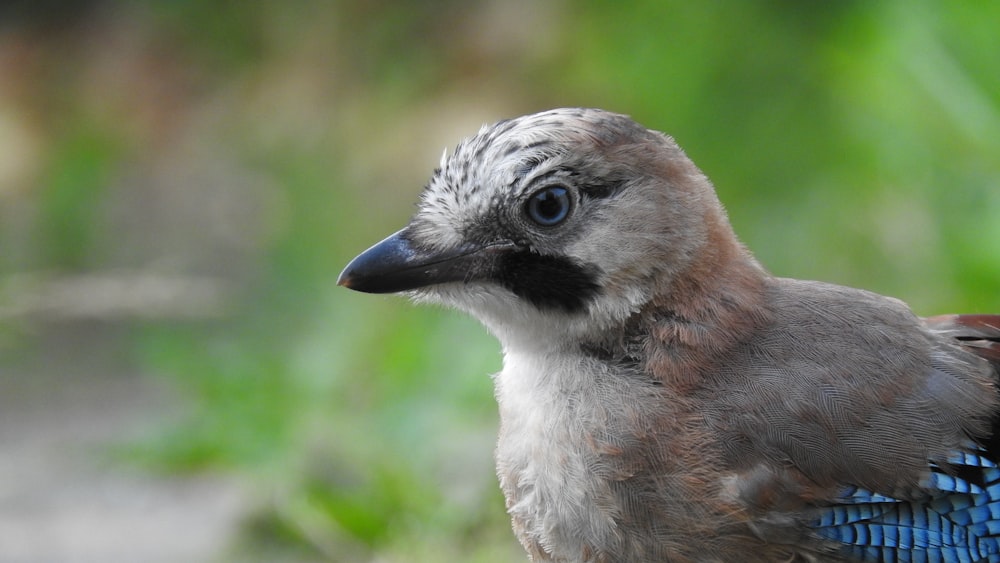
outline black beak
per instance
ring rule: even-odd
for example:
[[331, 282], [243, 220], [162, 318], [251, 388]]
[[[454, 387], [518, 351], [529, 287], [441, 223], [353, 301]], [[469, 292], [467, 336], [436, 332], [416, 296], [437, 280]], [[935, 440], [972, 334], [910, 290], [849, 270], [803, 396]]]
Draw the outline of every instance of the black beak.
[[468, 281], [485, 277], [494, 269], [499, 253], [514, 246], [507, 243], [486, 246], [468, 245], [445, 251], [431, 251], [421, 249], [413, 244], [408, 235], [407, 230], [403, 229], [373, 246], [352, 260], [340, 275], [337, 284], [351, 289], [369, 293], [393, 293], [447, 282]]

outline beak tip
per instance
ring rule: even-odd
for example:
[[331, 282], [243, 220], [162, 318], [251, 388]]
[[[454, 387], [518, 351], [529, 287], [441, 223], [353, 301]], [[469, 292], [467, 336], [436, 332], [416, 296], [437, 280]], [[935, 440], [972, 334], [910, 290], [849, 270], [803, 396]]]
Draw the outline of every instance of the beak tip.
[[351, 277], [346, 270], [340, 274], [337, 279], [336, 285], [348, 288], [349, 290], [351, 287]]
[[350, 261], [337, 278], [337, 285], [356, 291], [367, 293], [393, 293], [409, 288], [392, 282], [399, 270], [404, 270], [413, 253], [408, 242], [401, 235], [403, 231], [399, 231], [371, 247]]

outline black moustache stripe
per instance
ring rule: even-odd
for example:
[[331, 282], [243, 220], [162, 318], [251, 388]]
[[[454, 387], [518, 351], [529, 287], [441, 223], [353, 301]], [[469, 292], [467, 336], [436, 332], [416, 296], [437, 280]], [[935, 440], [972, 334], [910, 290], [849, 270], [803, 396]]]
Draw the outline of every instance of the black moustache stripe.
[[554, 310], [570, 313], [584, 312], [588, 306], [600, 293], [598, 282], [600, 271], [596, 266], [581, 263], [562, 257], [541, 255], [526, 249], [504, 254], [500, 259], [497, 270], [499, 283], [520, 297], [528, 301], [541, 310]]

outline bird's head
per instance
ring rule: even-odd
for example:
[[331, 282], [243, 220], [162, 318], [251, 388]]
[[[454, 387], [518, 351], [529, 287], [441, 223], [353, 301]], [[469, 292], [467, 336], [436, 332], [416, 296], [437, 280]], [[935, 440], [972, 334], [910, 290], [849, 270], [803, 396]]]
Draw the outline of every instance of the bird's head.
[[597, 109], [556, 109], [486, 126], [443, 158], [422, 195], [417, 211], [406, 227], [359, 255], [345, 268], [338, 283], [354, 290], [375, 293], [405, 292], [419, 300], [438, 302], [465, 310], [480, 320], [506, 344], [519, 341], [526, 346], [543, 338], [547, 347], [560, 339], [578, 340], [625, 321], [659, 294], [671, 293], [674, 283], [721, 243], [738, 246], [710, 183], [669, 136], [644, 128], [627, 117]]

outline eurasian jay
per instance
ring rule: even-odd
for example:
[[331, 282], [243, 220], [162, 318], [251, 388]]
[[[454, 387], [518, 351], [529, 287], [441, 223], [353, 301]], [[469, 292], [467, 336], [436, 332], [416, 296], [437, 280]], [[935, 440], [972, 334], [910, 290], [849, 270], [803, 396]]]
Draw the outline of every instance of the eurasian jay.
[[494, 377], [501, 423], [496, 455], [497, 470], [515, 532], [533, 561], [583, 562], [792, 561], [1000, 561], [1000, 393], [1000, 316], [970, 315], [918, 318], [902, 301], [849, 287], [771, 276], [736, 238], [711, 183], [669, 136], [643, 127], [624, 116], [593, 109], [559, 109], [488, 125], [441, 159], [408, 226], [353, 259], [337, 283], [365, 293], [397, 292], [458, 308], [478, 318], [503, 344], [503, 370]]

